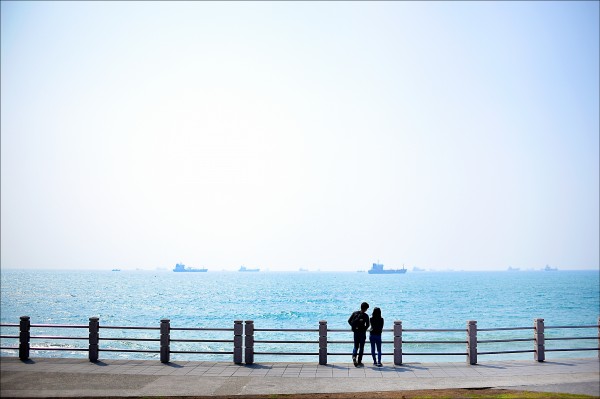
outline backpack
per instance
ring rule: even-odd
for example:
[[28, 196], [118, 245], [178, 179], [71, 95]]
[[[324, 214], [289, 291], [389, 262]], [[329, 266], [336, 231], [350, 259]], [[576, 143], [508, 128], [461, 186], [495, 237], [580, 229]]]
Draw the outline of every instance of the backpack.
[[360, 331], [364, 325], [363, 323], [362, 316], [361, 318], [362, 313], [360, 312], [354, 312], [351, 321], [351, 329], [354, 331]]

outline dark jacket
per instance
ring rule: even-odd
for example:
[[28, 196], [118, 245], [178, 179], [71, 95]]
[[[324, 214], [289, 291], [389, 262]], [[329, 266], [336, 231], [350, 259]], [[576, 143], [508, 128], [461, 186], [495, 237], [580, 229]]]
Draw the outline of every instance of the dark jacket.
[[383, 328], [384, 324], [384, 319], [382, 318], [378, 318], [376, 319], [372, 318], [370, 319], [371, 325], [371, 329], [370, 334], [373, 335], [381, 335], [382, 333]]
[[[368, 314], [364, 313], [360, 311], [354, 311], [348, 320], [348, 322], [351, 326], [353, 331], [358, 332], [366, 332], [370, 325], [369, 318]], [[357, 317], [359, 318], [354, 324], [353, 321]]]

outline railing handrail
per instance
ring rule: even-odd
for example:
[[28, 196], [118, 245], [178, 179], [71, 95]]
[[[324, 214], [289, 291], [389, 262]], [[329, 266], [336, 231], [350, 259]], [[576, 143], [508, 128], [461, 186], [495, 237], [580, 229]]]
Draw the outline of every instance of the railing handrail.
[[140, 338], [120, 337], [100, 337], [97, 339], [104, 341], [121, 341], [125, 342], [132, 341], [141, 341], [156, 342], [160, 342], [160, 339], [156, 338]]
[[[330, 335], [341, 333], [348, 334], [352, 332], [349, 328], [327, 328], [327, 321], [319, 321], [319, 328], [256, 328], [251, 320], [246, 321], [244, 326], [241, 320], [235, 320], [233, 328], [197, 327], [171, 327], [170, 320], [162, 318], [160, 326], [132, 326], [100, 325], [98, 317], [90, 317], [89, 325], [49, 324], [31, 324], [29, 316], [23, 316], [20, 323], [1, 323], [0, 328], [20, 328], [19, 335], [0, 335], [0, 339], [19, 339], [19, 347], [0, 345], [1, 350], [18, 350], [20, 359], [28, 359], [30, 351], [59, 351], [88, 352], [90, 361], [97, 361], [99, 352], [143, 353], [160, 354], [161, 362], [168, 363], [170, 354], [207, 354], [234, 355], [234, 363], [242, 363], [242, 351], [246, 353], [245, 362], [251, 365], [254, 361], [254, 355], [274, 355], [319, 356], [319, 364], [326, 364], [328, 355], [348, 355], [352, 352], [329, 351], [328, 345], [354, 344], [354, 341], [329, 339]], [[534, 326], [483, 328], [477, 328], [477, 321], [468, 321], [466, 328], [410, 328], [402, 329], [402, 321], [395, 321], [393, 328], [383, 329], [382, 332], [393, 334], [393, 340], [381, 341], [386, 345], [394, 344], [394, 353], [383, 352], [387, 355], [394, 355], [394, 364], [402, 364], [402, 356], [467, 356], [467, 361], [471, 364], [477, 364], [477, 355], [533, 353], [536, 361], [545, 361], [545, 352], [588, 351], [598, 351], [600, 356], [600, 323], [591, 325], [545, 326], [544, 319], [534, 319]], [[451, 351], [441, 352], [415, 352], [403, 351], [402, 344], [413, 345], [466, 345], [466, 352]], [[223, 350], [180, 350], [170, 345], [179, 343], [233, 343], [233, 351]], [[89, 329], [89, 337], [55, 335], [31, 335], [31, 328]], [[160, 337], [131, 337], [99, 336], [101, 330], [143, 330], [160, 331]], [[598, 336], [581, 336], [545, 337], [545, 329], [590, 329], [598, 328]], [[298, 345], [318, 345], [318, 352], [300, 351], [256, 350], [253, 344]], [[534, 342], [534, 349], [498, 350], [478, 350], [477, 344], [509, 343], [512, 342]], [[171, 333], [180, 331], [205, 332], [233, 332], [232, 339], [171, 337]], [[128, 342], [146, 342], [159, 343], [159, 349], [150, 348], [132, 349], [108, 347], [99, 347], [99, 341]], [[31, 346], [31, 340], [56, 340], [89, 341], [89, 348], [55, 346]], [[598, 340], [599, 347], [559, 348], [545, 348], [545, 341], [584, 341]], [[404, 333], [412, 334], [425, 333], [466, 333], [466, 339], [404, 339]], [[521, 338], [496, 336], [489, 339], [478, 339], [478, 332], [517, 331], [520, 330], [533, 330], [533, 337]], [[255, 333], [315, 333], [319, 336], [311, 339], [268, 339], [261, 337], [257, 339]]]
[[31, 324], [30, 327], [43, 328], [62, 328], [87, 329], [89, 325], [75, 325], [55, 324]]
[[501, 339], [481, 340], [477, 339], [477, 343], [492, 343], [511, 342], [525, 342], [534, 341], [534, 338], [516, 338], [512, 339]]
[[533, 327], [502, 327], [498, 328], [486, 328], [478, 329], [479, 332], [494, 331], [503, 331], [522, 330], [531, 330], [535, 328]]
[[403, 332], [459, 332], [463, 333], [467, 330], [463, 329], [403, 329]]
[[[233, 331], [233, 328], [194, 327], [171, 327], [171, 331], [187, 331]], [[318, 329], [295, 329], [273, 328], [255, 328], [254, 331], [271, 332], [318, 332]], [[88, 325], [51, 324], [31, 324], [30, 327], [61, 328], [88, 328]], [[106, 329], [137, 329], [160, 330], [160, 327], [144, 326], [121, 326], [99, 325], [99, 328]], [[464, 332], [466, 329], [403, 329], [403, 332]], [[535, 327], [500, 327], [496, 328], [478, 328], [478, 332], [510, 330], [531, 330]], [[600, 324], [596, 325], [570, 326], [545, 326], [545, 329], [575, 329], [600, 328]], [[21, 325], [14, 323], [2, 323], [0, 327], [13, 327], [17, 328]], [[327, 329], [328, 332], [346, 332], [351, 331], [346, 328], [342, 329]], [[393, 329], [383, 329], [382, 332], [393, 332]]]
[[254, 331], [265, 332], [317, 332], [320, 330], [318, 329], [299, 329], [279, 328], [280, 329], [272, 328], [254, 328]]
[[[113, 326], [99, 325], [98, 328], [100, 329], [104, 329], [108, 330], [109, 329], [130, 330], [160, 330], [160, 327], [142, 326]], [[87, 325], [86, 328], [88, 327]]]
[[226, 340], [212, 339], [170, 339], [170, 342], [193, 342], [200, 343], [198, 342], [211, 343], [221, 342], [224, 343], [229, 343], [233, 342], [233, 339]]
[[181, 331], [229, 331], [227, 332], [235, 330], [232, 328], [219, 328], [199, 327], [171, 327], [170, 331], [176, 331], [174, 330]]

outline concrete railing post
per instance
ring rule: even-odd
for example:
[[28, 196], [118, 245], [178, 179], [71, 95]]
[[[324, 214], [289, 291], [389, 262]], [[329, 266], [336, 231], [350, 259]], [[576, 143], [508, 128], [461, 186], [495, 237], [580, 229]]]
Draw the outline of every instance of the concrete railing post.
[[21, 316], [20, 319], [19, 348], [19, 356], [20, 360], [25, 361], [29, 359], [30, 349], [30, 316]]
[[467, 322], [467, 363], [471, 365], [477, 364], [477, 321], [471, 320]]
[[598, 349], [598, 356], [600, 362], [600, 315], [598, 318]]
[[402, 356], [402, 321], [396, 320], [394, 322], [394, 326], [393, 330], [394, 334], [394, 365], [402, 365], [403, 361]]
[[254, 363], [254, 325], [252, 320], [247, 320], [245, 323], [245, 364], [250, 365]]
[[319, 323], [319, 365], [327, 365], [327, 351], [328, 353], [327, 344], [327, 321], [321, 320]]
[[161, 363], [169, 363], [170, 359], [170, 319], [161, 319], [160, 330], [160, 359]]
[[534, 360], [541, 362], [545, 362], [545, 342], [544, 319], [542, 318], [534, 319], [534, 346], [535, 344], [534, 353]]
[[233, 362], [236, 364], [242, 364], [243, 340], [243, 324], [242, 320], [234, 320], [234, 339]]
[[97, 362], [99, 357], [99, 317], [89, 317], [89, 351], [88, 356], [90, 362]]

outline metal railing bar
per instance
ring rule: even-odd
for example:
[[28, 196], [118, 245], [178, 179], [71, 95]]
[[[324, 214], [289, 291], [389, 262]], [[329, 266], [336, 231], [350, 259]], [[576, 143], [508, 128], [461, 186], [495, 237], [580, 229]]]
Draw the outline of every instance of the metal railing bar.
[[[213, 340], [205, 339], [170, 339], [170, 342], [185, 342], [210, 343], [212, 342], [217, 343], [215, 342], [224, 343], [232, 343], [235, 341], [231, 340], [221, 340], [211, 339]], [[161, 340], [156, 340], [159, 341]]]
[[264, 332], [319, 332], [319, 330], [317, 329], [271, 329], [255, 328], [254, 331], [257, 332], [261, 331]]
[[[251, 342], [258, 345], [263, 344], [280, 344], [289, 346], [275, 349], [296, 349], [293, 345], [305, 345], [297, 349], [314, 349], [321, 341], [312, 334], [326, 331], [330, 338], [336, 333], [340, 333], [350, 335], [351, 329], [327, 329], [326, 322], [320, 324], [320, 328], [283, 328], [256, 328], [239, 331], [239, 321], [234, 328], [184, 327], [170, 327], [168, 318], [161, 320], [160, 326], [149, 327], [141, 326], [103, 326], [98, 324], [98, 318], [90, 318], [90, 325], [40, 324], [28, 324], [29, 317], [21, 317], [21, 324], [0, 324], [0, 327], [13, 328], [21, 328], [20, 335], [0, 335], [0, 339], [13, 340], [21, 340], [19, 347], [4, 346], [0, 349], [10, 351], [21, 351], [24, 346], [27, 351], [56, 351], [89, 352], [91, 360], [94, 350], [96, 359], [98, 352], [139, 353], [161, 354], [161, 362], [168, 362], [168, 354], [190, 354], [235, 355], [240, 353], [237, 348], [233, 351], [197, 350], [171, 350], [170, 344], [177, 349], [177, 343], [220, 343], [231, 344], [236, 342], [231, 335], [229, 339], [170, 339], [169, 332], [180, 331], [215, 332], [235, 332], [238, 340], [240, 335], [253, 335]], [[451, 329], [403, 329], [400, 323], [400, 335], [396, 339], [407, 345], [406, 349], [429, 349], [409, 346], [415, 344], [432, 344], [447, 345], [443, 349], [453, 350], [452, 345], [462, 345], [475, 342], [479, 344], [521, 342], [535, 342], [535, 337], [519, 338], [502, 338], [503, 334], [493, 334], [500, 339], [487, 339], [477, 340], [477, 333], [481, 332], [480, 338], [486, 337], [486, 332], [527, 330], [541, 333], [544, 341], [600, 340], [598, 336], [564, 337], [544, 337], [543, 332], [549, 329], [596, 329], [599, 325], [569, 326], [544, 326], [543, 319], [534, 319], [539, 332], [534, 326], [524, 327], [475, 328], [474, 335], [471, 325], [476, 323], [469, 322], [469, 328]], [[475, 348], [470, 347], [464, 352], [407, 352], [400, 350], [400, 356], [471, 356], [473, 349], [477, 355], [514, 354], [523, 353], [537, 353], [535, 349], [513, 350], [479, 351]], [[98, 336], [99, 329], [110, 330], [152, 330], [161, 332], [161, 338], [103, 337]], [[90, 337], [39, 335], [30, 336], [30, 331], [36, 328], [90, 329]], [[114, 341], [117, 347], [129, 342], [166, 342], [166, 360], [164, 360], [164, 346], [160, 350], [154, 345], [139, 345], [140, 349], [98, 348], [98, 341]], [[319, 356], [320, 363], [323, 348], [314, 352], [299, 352], [269, 351], [268, 347], [263, 351], [253, 351], [257, 348], [250, 346], [252, 355], [283, 356]], [[440, 340], [441, 334], [433, 334], [419, 338], [434, 338], [431, 340], [402, 340], [402, 334], [407, 334], [403, 338], [412, 337], [411, 333], [444, 333], [457, 334], [466, 332], [469, 337], [465, 340], [455, 336], [447, 336], [453, 340]], [[269, 338], [269, 333], [307, 333], [311, 334], [293, 334], [302, 339], [290, 339], [255, 339], [262, 331], [268, 334], [262, 337]], [[90, 348], [68, 348], [58, 342], [51, 342], [59, 340], [90, 341]], [[560, 348], [552, 349], [542, 347], [539, 351], [548, 352], [600, 351], [599, 347], [587, 348]], [[353, 340], [328, 340], [324, 341], [329, 345], [353, 345]], [[40, 345], [57, 345], [49, 347], [29, 347], [29, 340], [49, 340]], [[352, 352], [327, 352], [326, 346], [323, 351], [330, 356], [349, 356]], [[383, 329], [384, 333], [395, 333], [397, 325], [392, 329]], [[208, 334], [208, 338], [212, 336], [229, 338], [222, 334]], [[384, 352], [386, 356], [398, 354], [394, 348], [394, 352]], [[207, 337], [200, 333], [186, 335], [191, 336]], [[388, 345], [395, 342], [388, 340], [381, 343]], [[96, 341], [92, 346], [92, 332]], [[523, 337], [525, 334], [509, 334]], [[364, 356], [369, 357], [368, 348]], [[45, 330], [37, 331], [43, 334]]]
[[[352, 352], [327, 352], [327, 355], [338, 356], [351, 356], [352, 354]], [[393, 356], [393, 352], [382, 352], [382, 356]], [[368, 354], [370, 357], [370, 353], [368, 353], [365, 351], [364, 355], [365, 359]]]
[[176, 331], [234, 331], [234, 329], [232, 328], [210, 328], [190, 327], [173, 327], [169, 329], [172, 331], [178, 330]]
[[530, 342], [535, 340], [532, 338], [523, 338], [521, 339], [509, 339], [489, 340], [477, 340], [477, 343], [490, 343], [509, 342]]
[[98, 340], [107, 341], [139, 341], [156, 342], [160, 342], [160, 339], [148, 338], [127, 338], [107, 337], [99, 337]]
[[403, 355], [413, 356], [428, 355], [433, 355], [438, 356], [442, 355], [457, 356], [465, 356], [468, 354], [465, 352], [444, 352], [446, 353], [438, 352], [412, 352], [414, 353], [407, 352], [403, 352]]
[[[332, 332], [336, 333], [345, 332], [345, 333], [352, 332], [352, 329], [351, 331], [349, 327], [348, 329], [327, 329], [327, 332]], [[382, 332], [389, 332], [393, 333], [393, 329], [383, 329]]]
[[207, 351], [206, 351], [170, 351], [170, 353], [185, 354], [215, 354], [232, 355], [233, 353], [232, 351], [228, 352]]
[[254, 343], [271, 343], [292, 344], [318, 344], [319, 342], [318, 340], [308, 341], [300, 341], [302, 340], [295, 341], [275, 340], [254, 340]]
[[411, 344], [465, 344], [468, 342], [466, 341], [404, 341], [403, 339], [402, 343]]
[[87, 329], [90, 327], [87, 325], [72, 325], [52, 324], [31, 324], [30, 327], [32, 328], [36, 327], [37, 328], [73, 328], [80, 329], [78, 328]]
[[463, 333], [467, 330], [465, 329], [402, 329], [403, 333], [406, 332], [459, 332]]
[[[353, 341], [339, 341], [335, 340], [337, 341], [327, 341], [328, 344], [338, 345], [343, 344], [353, 344]], [[392, 344], [395, 342], [391, 341], [382, 341], [382, 344]], [[365, 345], [366, 347], [369, 342], [370, 341], [366, 341]]]
[[535, 328], [533, 327], [507, 327], [503, 328], [478, 328], [477, 330], [478, 332], [487, 331], [500, 331], [519, 330], [532, 330]]
[[317, 356], [320, 354], [317, 352], [256, 352], [255, 350], [254, 354], [257, 355], [288, 355], [307, 356]]
[[[99, 325], [99, 329], [120, 329], [139, 330], [160, 330], [160, 327], [140, 327], [130, 326], [132, 327], [126, 326], [109, 326]], [[87, 325], [86, 328], [88, 328]]]
[[[354, 341], [337, 341], [339, 340], [333, 341], [329, 341], [328, 339], [327, 343], [330, 344], [336, 345], [345, 344], [353, 344]], [[382, 344], [392, 344], [395, 342], [391, 341], [382, 341]], [[365, 347], [369, 346], [369, 341], [367, 340], [365, 344]]]
[[[466, 341], [402, 341], [403, 344], [465, 344], [468, 342]], [[352, 344], [355, 342], [353, 341], [327, 341], [328, 344]], [[381, 341], [382, 344], [392, 344], [395, 342], [393, 341]], [[478, 341], [476, 342], [480, 342], [482, 341]]]
[[90, 350], [86, 348], [65, 348], [45, 347], [30, 347], [32, 348], [28, 348], [32, 351], [83, 351], [87, 352]]
[[160, 350], [144, 350], [124, 349], [103, 348], [99, 348], [98, 351], [105, 352], [114, 352], [135, 353], [160, 353]]

